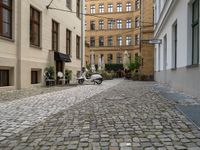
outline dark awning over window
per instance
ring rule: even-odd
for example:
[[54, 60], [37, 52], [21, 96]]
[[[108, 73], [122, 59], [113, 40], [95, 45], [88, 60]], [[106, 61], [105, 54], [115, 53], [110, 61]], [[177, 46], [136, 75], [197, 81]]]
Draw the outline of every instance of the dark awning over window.
[[59, 52], [54, 52], [54, 58], [57, 62], [58, 61], [71, 62], [70, 56]]

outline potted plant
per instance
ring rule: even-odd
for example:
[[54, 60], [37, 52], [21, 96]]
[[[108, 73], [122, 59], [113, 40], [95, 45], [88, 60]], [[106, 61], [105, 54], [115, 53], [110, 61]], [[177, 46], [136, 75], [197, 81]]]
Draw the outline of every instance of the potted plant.
[[72, 71], [67, 69], [65, 71], [65, 84], [69, 84], [71, 79], [72, 79]]
[[55, 79], [54, 81], [55, 77], [55, 73], [54, 68], [53, 66], [48, 66], [50, 67], [46, 67], [44, 71], [44, 75], [46, 84], [46, 86], [48, 86], [52, 84], [51, 82], [53, 82], [54, 85], [55, 83]]

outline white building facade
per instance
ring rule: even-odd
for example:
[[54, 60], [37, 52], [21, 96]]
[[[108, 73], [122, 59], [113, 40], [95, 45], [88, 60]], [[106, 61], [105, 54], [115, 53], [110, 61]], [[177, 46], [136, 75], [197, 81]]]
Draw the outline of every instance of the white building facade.
[[[81, 68], [81, 54], [85, 57], [84, 49], [81, 49], [81, 40], [81, 12], [82, 0], [41, 0], [1, 0], [0, 3], [0, 90], [10, 88], [16, 89], [25, 88], [37, 85], [44, 85], [44, 71], [46, 67], [51, 66], [55, 67], [55, 73], [60, 71], [64, 73], [65, 69], [72, 70], [74, 74]], [[47, 9], [48, 4], [52, 4], [48, 7], [52, 9]]]
[[172, 87], [176, 89], [187, 93], [196, 97], [200, 97], [200, 59], [199, 61], [200, 55], [199, 49], [200, 35], [199, 29], [200, 11], [199, 0], [154, 0], [154, 11], [155, 33], [154, 35], [156, 39], [161, 39], [163, 43], [155, 45], [155, 80], [159, 82], [168, 84]]

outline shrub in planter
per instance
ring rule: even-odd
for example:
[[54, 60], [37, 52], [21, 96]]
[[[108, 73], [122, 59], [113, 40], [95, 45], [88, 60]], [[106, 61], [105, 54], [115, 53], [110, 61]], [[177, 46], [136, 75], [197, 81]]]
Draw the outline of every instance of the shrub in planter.
[[109, 80], [113, 79], [113, 77], [112, 73], [106, 72], [108, 71], [103, 71], [102, 74], [101, 74], [104, 80]]
[[65, 84], [69, 84], [71, 79], [72, 79], [72, 71], [67, 69], [65, 71]]
[[55, 75], [54, 67], [52, 66], [48, 66], [50, 67], [46, 67], [44, 71], [45, 71], [44, 76], [45, 74], [46, 79], [54, 79]]
[[44, 72], [44, 76], [46, 84], [46, 86], [49, 86], [50, 84], [51, 83], [47, 81], [50, 80], [48, 79], [53, 80], [55, 79], [55, 74], [54, 67], [53, 66], [49, 66], [45, 68]]
[[140, 74], [137, 72], [132, 71], [131, 74], [131, 79], [135, 81], [139, 81], [140, 79]]

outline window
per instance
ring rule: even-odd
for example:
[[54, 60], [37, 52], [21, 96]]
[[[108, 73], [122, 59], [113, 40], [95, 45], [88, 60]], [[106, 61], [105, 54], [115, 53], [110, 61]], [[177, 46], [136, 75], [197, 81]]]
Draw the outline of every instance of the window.
[[132, 40], [131, 36], [126, 36], [126, 45], [129, 46], [131, 45], [132, 41]]
[[104, 46], [104, 37], [100, 36], [102, 37], [99, 37], [99, 46]]
[[80, 17], [80, 0], [77, 0], [76, 10], [76, 14], [79, 19]]
[[113, 44], [113, 38], [114, 37], [110, 36], [108, 38], [108, 46], [112, 46]]
[[140, 9], [140, 0], [135, 0], [135, 8], [136, 10]]
[[66, 0], [66, 5], [70, 10], [71, 8], [71, 0]]
[[38, 46], [39, 48], [40, 44], [40, 12], [37, 10], [31, 7], [30, 10], [30, 44], [36, 46]]
[[121, 29], [122, 27], [122, 20], [118, 19], [117, 22], [117, 29]]
[[136, 36], [135, 34], [135, 45], [139, 45], [140, 43], [140, 37], [138, 33]]
[[38, 80], [38, 71], [31, 71], [31, 84], [38, 84], [39, 83]]
[[113, 12], [113, 4], [108, 4], [108, 12], [111, 12], [109, 13]]
[[108, 29], [113, 29], [114, 23], [114, 21], [112, 20], [108, 20]]
[[91, 30], [95, 30], [95, 21], [90, 21], [90, 28]]
[[58, 51], [59, 45], [59, 24], [57, 22], [53, 21], [52, 22], [52, 50], [54, 51]]
[[9, 70], [0, 70], [0, 87], [7, 86], [9, 86]]
[[122, 5], [123, 4], [119, 3], [117, 5], [117, 12], [122, 12]]
[[113, 55], [112, 54], [108, 54], [107, 57], [108, 64], [112, 64], [113, 59]]
[[101, 4], [99, 6], [99, 13], [103, 13], [104, 11], [104, 6], [105, 5]]
[[117, 42], [118, 46], [122, 46], [122, 36], [118, 36], [117, 38]]
[[126, 10], [127, 12], [131, 11], [131, 2], [127, 2], [126, 5]]
[[131, 28], [131, 19], [127, 19], [129, 20], [126, 20], [126, 27], [127, 29]]
[[140, 22], [139, 17], [136, 17], [135, 20], [135, 28], [139, 28], [140, 26]]
[[8, 38], [12, 38], [12, 0], [1, 0], [0, 3], [0, 36], [3, 36]]
[[172, 68], [175, 69], [177, 68], [177, 23], [175, 23], [172, 28], [173, 33], [172, 37], [173, 35], [172, 41], [173, 39], [172, 44], [173, 48], [172, 55]]
[[76, 58], [79, 59], [80, 59], [80, 38], [77, 34], [76, 39]]
[[67, 29], [66, 32], [66, 54], [71, 55], [71, 31]]
[[192, 24], [192, 65], [200, 64], [199, 63], [199, 0], [195, 0], [193, 4], [193, 9]]
[[90, 37], [90, 46], [93, 47], [95, 46], [95, 37]]
[[117, 53], [116, 63], [118, 64], [122, 64], [122, 54], [121, 53]]
[[90, 13], [93, 14], [95, 13], [95, 5], [91, 5], [90, 8]]
[[104, 22], [105, 21], [101, 20], [99, 22], [99, 28], [101, 31], [104, 27]]

